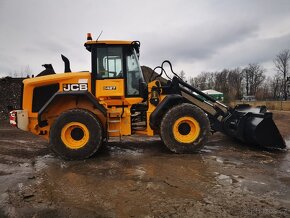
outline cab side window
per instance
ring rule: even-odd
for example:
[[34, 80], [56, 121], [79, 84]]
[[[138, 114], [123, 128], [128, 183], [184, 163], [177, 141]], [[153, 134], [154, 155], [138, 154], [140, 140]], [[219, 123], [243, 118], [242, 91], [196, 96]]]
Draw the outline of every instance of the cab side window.
[[102, 48], [97, 48], [97, 72], [98, 78], [118, 78], [123, 77], [122, 55], [122, 47], [100, 47]]
[[126, 58], [127, 70], [127, 95], [132, 96], [139, 96], [139, 85], [141, 81], [144, 81], [142, 73], [138, 60], [136, 53], [134, 49], [129, 49], [127, 52]]

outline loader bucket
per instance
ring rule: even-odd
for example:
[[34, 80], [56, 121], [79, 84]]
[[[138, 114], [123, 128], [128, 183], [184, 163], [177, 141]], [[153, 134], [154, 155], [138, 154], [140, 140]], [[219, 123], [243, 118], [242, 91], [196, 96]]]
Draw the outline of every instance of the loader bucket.
[[231, 110], [231, 115], [224, 122], [224, 129], [225, 133], [229, 135], [242, 141], [247, 144], [261, 146], [267, 148], [282, 149], [286, 147], [285, 141], [283, 139], [279, 131], [272, 118], [272, 113], [267, 111], [267, 109], [265, 106], [257, 107], [251, 107], [248, 105], [245, 104], [237, 106]]

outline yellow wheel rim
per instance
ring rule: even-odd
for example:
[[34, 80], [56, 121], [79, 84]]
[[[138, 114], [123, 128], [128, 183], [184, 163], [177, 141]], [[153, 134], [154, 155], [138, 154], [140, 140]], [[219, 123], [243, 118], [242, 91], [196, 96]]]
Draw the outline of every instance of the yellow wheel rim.
[[89, 140], [89, 132], [87, 127], [83, 124], [79, 122], [70, 122], [63, 127], [61, 131], [61, 137], [62, 141], [65, 145], [67, 147], [71, 149], [79, 149], [85, 146], [86, 144]]
[[173, 126], [173, 133], [174, 137], [178, 142], [185, 143], [191, 143], [195, 141], [198, 137], [200, 133], [200, 126], [198, 122], [192, 117], [182, 117], [175, 121], [175, 122]]

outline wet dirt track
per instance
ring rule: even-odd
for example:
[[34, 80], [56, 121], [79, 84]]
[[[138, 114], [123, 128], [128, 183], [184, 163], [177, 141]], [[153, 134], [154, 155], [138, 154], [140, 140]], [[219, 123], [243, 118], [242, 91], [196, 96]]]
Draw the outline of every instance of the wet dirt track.
[[[290, 151], [270, 152], [244, 146], [221, 134], [214, 134], [204, 149], [199, 154], [176, 155], [167, 150], [158, 137], [151, 138], [141, 137], [125, 137], [122, 142], [112, 142], [102, 147], [100, 151], [93, 157], [84, 161], [64, 161], [54, 156], [47, 147], [47, 143], [40, 138], [10, 127], [6, 123], [1, 123], [0, 131], [0, 217], [150, 217], [251, 217], [255, 216], [268, 217], [290, 217]], [[290, 112], [275, 112], [275, 120], [290, 148]]]

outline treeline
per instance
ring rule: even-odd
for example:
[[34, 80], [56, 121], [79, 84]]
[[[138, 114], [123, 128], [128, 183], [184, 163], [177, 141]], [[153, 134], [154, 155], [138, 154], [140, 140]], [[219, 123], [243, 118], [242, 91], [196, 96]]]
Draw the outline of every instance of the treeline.
[[213, 89], [224, 93], [224, 99], [226, 102], [234, 100], [239, 100], [243, 98], [243, 96], [254, 96], [258, 100], [287, 100], [287, 95], [289, 95], [287, 88], [288, 84], [290, 85], [289, 65], [290, 59], [290, 50], [283, 50], [277, 55], [273, 61], [275, 72], [274, 76], [266, 76], [266, 71], [259, 63], [252, 63], [243, 68], [225, 69], [219, 72], [204, 72], [193, 78], [186, 79], [183, 70], [179, 74], [182, 78], [187, 80], [193, 86], [201, 90]]

